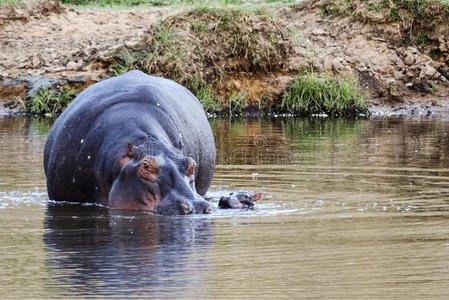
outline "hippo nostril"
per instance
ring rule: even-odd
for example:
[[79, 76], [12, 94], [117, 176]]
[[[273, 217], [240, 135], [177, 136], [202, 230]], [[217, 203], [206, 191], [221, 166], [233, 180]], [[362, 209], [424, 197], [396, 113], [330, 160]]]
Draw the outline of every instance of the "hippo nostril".
[[181, 214], [192, 214], [193, 212], [193, 208], [189, 205], [185, 203], [182, 203], [180, 204], [181, 208]]

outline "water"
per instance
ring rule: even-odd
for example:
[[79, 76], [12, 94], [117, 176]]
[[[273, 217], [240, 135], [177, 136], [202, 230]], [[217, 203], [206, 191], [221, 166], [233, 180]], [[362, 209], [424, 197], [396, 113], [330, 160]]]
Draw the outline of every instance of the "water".
[[42, 164], [43, 149], [51, 122], [35, 119], [3, 117], [0, 121], [0, 289], [2, 298], [199, 298], [257, 298], [426, 299], [446, 299], [449, 292], [449, 120], [412, 120], [390, 119], [353, 121], [312, 119], [238, 120], [211, 120], [218, 151], [218, 164], [209, 195], [215, 207], [221, 194], [240, 189], [261, 191], [265, 194], [254, 210], [217, 210], [210, 216], [164, 217], [141, 213], [119, 214], [101, 207], [48, 203]]

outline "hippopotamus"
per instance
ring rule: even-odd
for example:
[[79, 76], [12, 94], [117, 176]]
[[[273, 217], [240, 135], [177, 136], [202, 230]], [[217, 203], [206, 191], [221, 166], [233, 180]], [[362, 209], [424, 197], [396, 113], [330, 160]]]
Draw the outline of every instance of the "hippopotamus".
[[197, 213], [211, 213], [210, 203], [203, 198], [211, 182], [214, 170], [216, 153], [213, 135], [204, 111], [198, 99], [187, 89], [171, 80], [148, 75], [139, 71], [132, 71], [122, 75], [96, 83], [79, 94], [54, 123], [48, 136], [44, 151], [44, 164], [49, 198], [58, 201], [99, 203], [114, 209], [137, 210], [149, 211], [166, 215], [179, 215]]
[[252, 209], [254, 206], [254, 202], [262, 198], [262, 192], [255, 193], [251, 193], [246, 191], [240, 191], [236, 193], [231, 192], [227, 195], [221, 197], [219, 201], [218, 207], [224, 209], [232, 209], [241, 208]]

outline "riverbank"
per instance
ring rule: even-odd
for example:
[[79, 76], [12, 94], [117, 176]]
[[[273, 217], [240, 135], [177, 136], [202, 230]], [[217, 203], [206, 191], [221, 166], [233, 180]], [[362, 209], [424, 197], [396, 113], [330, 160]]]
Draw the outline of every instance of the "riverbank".
[[[445, 37], [449, 35], [447, 4], [438, 2], [402, 1], [336, 1], [314, 0], [287, 4], [280, 2], [248, 5], [244, 3], [224, 6], [213, 2], [196, 6], [170, 5], [162, 7], [112, 8], [81, 8], [48, 1], [23, 6], [6, 4], [0, 7], [0, 38], [2, 49], [0, 56], [0, 95], [2, 110], [14, 112], [38, 105], [34, 100], [37, 95], [40, 102], [48, 101], [46, 115], [57, 115], [72, 98], [89, 85], [106, 78], [134, 69], [173, 79], [191, 89], [198, 97], [207, 111], [219, 114], [249, 112], [294, 112], [291, 106], [286, 106], [286, 95], [295, 81], [312, 71], [319, 77], [354, 84], [349, 90], [360, 90], [366, 100], [352, 114], [365, 111], [393, 113], [401, 111], [407, 114], [419, 112], [425, 115], [449, 110], [449, 43]], [[320, 106], [310, 109], [311, 113], [334, 113]], [[38, 92], [43, 86], [51, 91]], [[355, 98], [351, 96], [348, 101], [353, 103]]]

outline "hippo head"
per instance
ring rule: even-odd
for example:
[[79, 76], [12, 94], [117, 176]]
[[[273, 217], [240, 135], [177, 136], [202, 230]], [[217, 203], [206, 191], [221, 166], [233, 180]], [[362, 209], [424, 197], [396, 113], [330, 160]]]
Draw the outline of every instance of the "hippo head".
[[211, 213], [211, 207], [208, 202], [196, 193], [195, 182], [195, 171], [197, 164], [192, 158], [182, 156], [177, 149], [170, 149], [162, 145], [156, 145], [152, 144], [151, 147], [143, 145], [136, 147], [129, 146], [130, 151], [120, 160], [120, 173], [113, 183], [109, 196], [109, 206], [112, 208], [150, 211], [166, 215], [182, 215], [196, 213]]
[[230, 208], [234, 209], [237, 208], [246, 208], [253, 209], [255, 201], [259, 200], [262, 196], [262, 192], [254, 193], [244, 191], [240, 191], [236, 193], [232, 192], [227, 195], [221, 197], [218, 204], [219, 208], [225, 209]]

